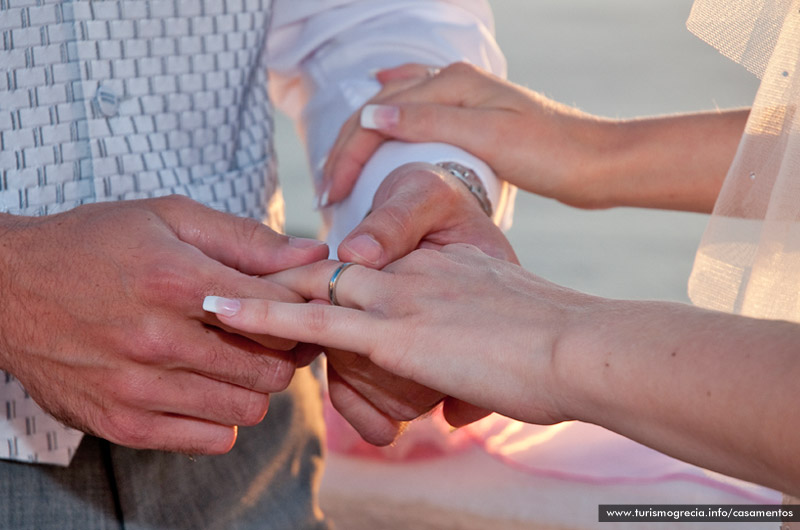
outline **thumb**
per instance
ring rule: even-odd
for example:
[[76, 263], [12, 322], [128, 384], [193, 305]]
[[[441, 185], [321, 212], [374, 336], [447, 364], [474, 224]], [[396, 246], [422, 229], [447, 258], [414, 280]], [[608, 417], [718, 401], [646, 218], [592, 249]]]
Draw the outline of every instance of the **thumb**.
[[416, 249], [427, 235], [437, 231], [449, 220], [448, 203], [452, 202], [450, 189], [438, 175], [439, 168], [425, 163], [410, 163], [392, 171], [376, 193], [372, 211], [341, 243], [338, 250], [339, 260], [352, 261], [373, 268], [379, 269]]
[[181, 195], [156, 200], [156, 210], [172, 229], [178, 239], [198, 249], [210, 258], [218, 261], [245, 274], [262, 275], [313, 262], [328, 257], [328, 248], [324, 243], [313, 239], [297, 238], [279, 234], [267, 226], [253, 219], [240, 217], [214, 210]]

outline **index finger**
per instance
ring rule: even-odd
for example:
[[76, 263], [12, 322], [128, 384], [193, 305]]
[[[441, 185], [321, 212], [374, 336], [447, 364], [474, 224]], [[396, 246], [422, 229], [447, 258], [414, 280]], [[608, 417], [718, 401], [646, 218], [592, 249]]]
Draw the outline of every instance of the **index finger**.
[[[375, 341], [374, 337], [382, 336], [380, 320], [365, 312], [349, 308], [319, 304], [294, 304], [261, 299], [243, 299], [241, 300], [226, 300], [229, 309], [233, 302], [237, 306], [231, 315], [219, 313], [218, 317], [224, 324], [247, 333], [259, 334], [264, 333], [300, 342], [313, 343], [324, 347], [344, 350], [368, 356], [374, 351]], [[213, 310], [213, 303], [204, 306], [209, 310]]]

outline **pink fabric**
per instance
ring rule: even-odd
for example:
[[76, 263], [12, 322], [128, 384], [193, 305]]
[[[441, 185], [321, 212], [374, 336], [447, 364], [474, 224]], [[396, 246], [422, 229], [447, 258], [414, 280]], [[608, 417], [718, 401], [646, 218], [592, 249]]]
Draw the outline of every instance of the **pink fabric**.
[[600, 485], [625, 484], [647, 484], [685, 481], [699, 484], [730, 494], [731, 502], [780, 504], [781, 495], [773, 490], [717, 474], [672, 458], [598, 426], [577, 422], [567, 422], [553, 426], [528, 425], [497, 415], [492, 415], [470, 426], [453, 431], [445, 421], [439, 408], [428, 418], [412, 422], [403, 436], [391, 447], [378, 448], [364, 442], [357, 433], [333, 408], [326, 399], [325, 417], [328, 428], [328, 447], [330, 451], [354, 457], [398, 462], [440, 458], [477, 446], [506, 465], [535, 476]]

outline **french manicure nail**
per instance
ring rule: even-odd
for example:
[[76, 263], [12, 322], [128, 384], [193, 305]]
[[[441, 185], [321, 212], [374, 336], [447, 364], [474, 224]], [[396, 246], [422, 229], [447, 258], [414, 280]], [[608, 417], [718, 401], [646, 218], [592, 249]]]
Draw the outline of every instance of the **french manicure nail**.
[[295, 248], [302, 249], [317, 247], [325, 244], [324, 242], [311, 238], [306, 238], [290, 236], [288, 242], [290, 246]]
[[360, 117], [360, 122], [362, 127], [368, 129], [387, 129], [396, 126], [399, 122], [400, 112], [397, 107], [385, 105], [376, 105], [366, 105], [362, 110]]
[[327, 184], [324, 190], [320, 191], [322, 192], [316, 196], [313, 210], [318, 211], [327, 206], [328, 206], [329, 195], [330, 191], [330, 184]]
[[323, 192], [318, 201], [317, 206], [318, 209], [327, 207], [329, 205], [329, 201], [330, 189], [328, 186]]
[[352, 240], [346, 243], [346, 247], [352, 252], [363, 259], [366, 262], [374, 264], [378, 263], [383, 253], [382, 245], [371, 236], [367, 234], [363, 234], [356, 237]]
[[224, 316], [231, 317], [237, 314], [241, 308], [241, 301], [217, 296], [208, 296], [204, 299], [203, 308], [206, 311]]

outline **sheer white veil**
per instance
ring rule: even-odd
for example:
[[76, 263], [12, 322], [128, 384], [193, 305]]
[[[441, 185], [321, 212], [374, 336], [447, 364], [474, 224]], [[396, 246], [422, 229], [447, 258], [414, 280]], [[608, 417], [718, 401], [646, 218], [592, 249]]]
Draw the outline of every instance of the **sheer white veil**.
[[724, 184], [698, 251], [689, 284], [689, 296], [695, 305], [755, 317], [800, 321], [800, 134], [800, 124], [796, 111], [800, 96], [800, 0], [696, 0], [687, 24], [689, 30], [762, 79], [741, 143]]

